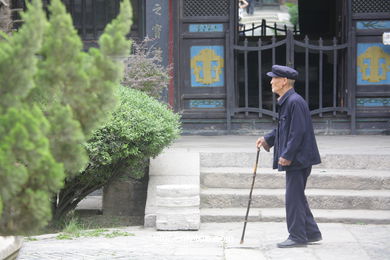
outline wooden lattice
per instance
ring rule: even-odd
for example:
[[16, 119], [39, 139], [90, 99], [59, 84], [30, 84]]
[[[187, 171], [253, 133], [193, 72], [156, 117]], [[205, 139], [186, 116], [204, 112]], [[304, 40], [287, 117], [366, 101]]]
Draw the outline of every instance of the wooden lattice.
[[353, 0], [352, 5], [353, 14], [354, 13], [388, 13], [390, 16], [390, 0]]
[[216, 1], [204, 0], [185, 0], [184, 2], [184, 6], [183, 10], [185, 18], [186, 17], [190, 17], [209, 16], [228, 16], [229, 14], [229, 0], [220, 0]]

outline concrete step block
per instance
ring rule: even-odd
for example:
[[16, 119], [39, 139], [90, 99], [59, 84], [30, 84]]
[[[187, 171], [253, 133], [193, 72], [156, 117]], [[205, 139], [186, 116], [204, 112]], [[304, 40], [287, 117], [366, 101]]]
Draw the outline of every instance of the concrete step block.
[[[312, 212], [317, 222], [328, 223], [338, 223], [361, 224], [390, 224], [390, 210], [339, 210], [317, 209], [312, 209]], [[201, 222], [217, 222], [221, 223], [230, 222], [243, 222], [245, 218], [247, 208], [201, 208]], [[248, 221], [253, 222], [285, 222], [285, 208], [250, 208]]]
[[174, 207], [199, 207], [200, 202], [199, 191], [199, 186], [195, 185], [158, 185], [156, 188], [156, 202], [157, 206], [161, 208]]
[[195, 176], [188, 175], [178, 176], [170, 176], [172, 175], [164, 176], [160, 176], [152, 175], [154, 176], [149, 176], [149, 180], [145, 210], [144, 227], [155, 227], [156, 218], [157, 204], [157, 187], [161, 185], [186, 185], [190, 184], [195, 185], [199, 188], [199, 173]]
[[[384, 210], [390, 210], [390, 190], [340, 190], [318, 189], [307, 189], [306, 194], [310, 207], [317, 209], [361, 209]], [[215, 207], [224, 208], [246, 207], [248, 203], [249, 189], [201, 189], [201, 208], [213, 208]], [[252, 195], [252, 207], [265, 208], [282, 208], [285, 204], [284, 199], [285, 193], [285, 189], [254, 189]]]
[[10, 260], [15, 259], [17, 259], [18, 254], [21, 247], [22, 247], [23, 241], [23, 237], [19, 236], [0, 236], [0, 259]]
[[194, 196], [198, 196], [199, 194], [199, 186], [197, 185], [177, 185], [174, 184], [170, 185], [160, 185], [156, 187], [157, 196], [162, 197], [181, 197]]
[[182, 208], [173, 210], [164, 208], [158, 208], [156, 216], [156, 230], [171, 230], [169, 231], [177, 230], [198, 230], [200, 227], [200, 212], [199, 208]]
[[[381, 189], [386, 189], [390, 190], [390, 171], [360, 169], [356, 170], [334, 169], [324, 169], [314, 168], [308, 180], [307, 188], [326, 189], [340, 189], [363, 190], [368, 189], [372, 190]], [[250, 188], [253, 178], [253, 168], [231, 167], [205, 167], [201, 169], [201, 185], [210, 188]], [[272, 189], [285, 187], [285, 172], [281, 172], [268, 168], [258, 168], [255, 181], [255, 188], [268, 188]]]
[[200, 200], [199, 193], [198, 195], [189, 197], [190, 196], [184, 197], [161, 197], [157, 196], [156, 201], [158, 207], [173, 207], [177, 208], [186, 207], [198, 207], [200, 204]]
[[156, 230], [198, 230], [200, 226], [200, 217], [199, 208], [200, 204], [199, 187], [198, 185], [158, 185], [156, 188], [156, 203], [157, 207], [156, 218]]

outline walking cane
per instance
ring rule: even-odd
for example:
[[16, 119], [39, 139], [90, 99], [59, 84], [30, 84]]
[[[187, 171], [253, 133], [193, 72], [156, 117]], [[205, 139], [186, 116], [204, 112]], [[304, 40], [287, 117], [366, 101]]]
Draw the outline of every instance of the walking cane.
[[242, 230], [242, 235], [241, 239], [240, 244], [243, 244], [244, 240], [245, 232], [248, 219], [248, 216], [251, 203], [252, 198], [252, 194], [254, 186], [256, 176], [256, 172], [258, 164], [260, 148], [257, 148], [256, 162], [254, 167], [253, 174], [253, 178], [251, 187], [249, 197], [247, 209], [245, 218], [244, 223], [243, 232]]

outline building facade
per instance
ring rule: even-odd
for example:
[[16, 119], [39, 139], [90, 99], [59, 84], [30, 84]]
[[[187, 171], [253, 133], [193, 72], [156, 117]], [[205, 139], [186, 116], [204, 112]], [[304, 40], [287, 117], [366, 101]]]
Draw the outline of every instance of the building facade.
[[[164, 64], [173, 66], [172, 77], [168, 90], [164, 94], [164, 98], [182, 117], [184, 131], [190, 133], [241, 133], [267, 131], [277, 123], [277, 98], [271, 91], [270, 80], [265, 74], [275, 64], [292, 66], [300, 72], [295, 89], [308, 101], [316, 131], [320, 133], [347, 134], [366, 133], [379, 134], [390, 130], [390, 46], [385, 39], [390, 31], [390, 1], [386, 0], [253, 0], [251, 6], [240, 11], [238, 1], [226, 0], [213, 1], [207, 0], [131, 0], [134, 12], [134, 23], [131, 34], [133, 38], [141, 39], [147, 36], [154, 39], [154, 44], [163, 50]], [[63, 0], [72, 16], [75, 24], [87, 47], [95, 44], [104, 27], [118, 12], [119, 0]], [[22, 5], [22, 0], [12, 0], [14, 5]]]
[[363, 1], [357, 0], [297, 0], [299, 22], [294, 25], [288, 17], [291, 13], [282, 11], [287, 8], [285, 1], [255, 1], [255, 13], [239, 17], [238, 3], [231, 1], [206, 1], [184, 0], [172, 2], [168, 13], [172, 13], [169, 30], [174, 47], [168, 49], [175, 66], [174, 84], [170, 87], [169, 100], [176, 110], [182, 114], [185, 128], [195, 132], [220, 131], [241, 132], [264, 130], [271, 128], [277, 120], [277, 111], [276, 98], [270, 90], [269, 78], [265, 74], [274, 63], [296, 67], [300, 74], [296, 84], [296, 90], [308, 101], [317, 133], [378, 133], [389, 129], [390, 107], [390, 69], [389, 64], [390, 46], [383, 43], [383, 34], [390, 31], [390, 2], [378, 0]]

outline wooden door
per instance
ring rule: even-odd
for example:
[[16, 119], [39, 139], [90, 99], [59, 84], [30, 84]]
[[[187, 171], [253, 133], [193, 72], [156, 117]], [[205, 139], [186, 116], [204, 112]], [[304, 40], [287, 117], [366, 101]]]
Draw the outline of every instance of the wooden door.
[[229, 60], [226, 54], [228, 49], [227, 42], [229, 27], [229, 6], [231, 2], [227, 0], [213, 1], [185, 0], [177, 1], [177, 9], [179, 13], [179, 23], [178, 27], [179, 47], [177, 51], [176, 67], [178, 82], [176, 90], [176, 106], [184, 118], [221, 118], [226, 117], [226, 65]]

